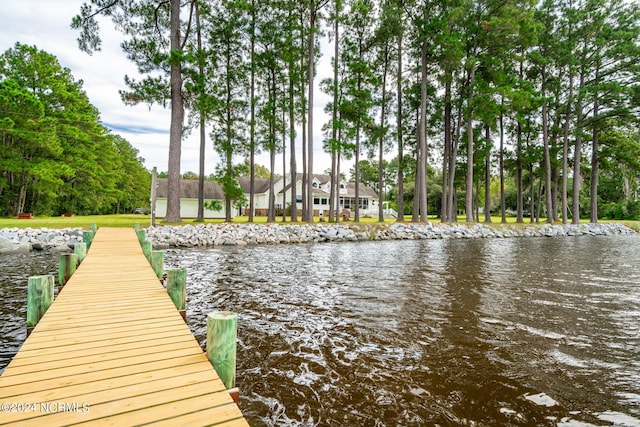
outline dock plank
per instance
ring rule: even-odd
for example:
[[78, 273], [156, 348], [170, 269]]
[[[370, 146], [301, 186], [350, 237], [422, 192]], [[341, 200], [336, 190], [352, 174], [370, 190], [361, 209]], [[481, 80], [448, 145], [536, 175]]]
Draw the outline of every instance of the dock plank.
[[170, 299], [143, 254], [134, 231], [126, 229], [100, 228], [96, 234], [87, 256], [0, 377], [0, 403], [32, 403], [32, 412], [0, 411], [0, 425], [116, 425], [121, 426], [146, 424], [169, 425], [226, 425], [231, 427], [248, 425]]

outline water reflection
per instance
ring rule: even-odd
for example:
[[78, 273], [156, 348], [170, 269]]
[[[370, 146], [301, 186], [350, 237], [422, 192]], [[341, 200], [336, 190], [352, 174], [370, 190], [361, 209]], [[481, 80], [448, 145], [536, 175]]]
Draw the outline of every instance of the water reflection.
[[[640, 425], [640, 272], [636, 265], [640, 236], [610, 237], [413, 241], [168, 250], [164, 258], [168, 268], [183, 267], [188, 271], [188, 313], [190, 327], [200, 342], [204, 343], [206, 312], [223, 309], [239, 312], [238, 385], [242, 392], [241, 408], [253, 425], [391, 425], [611, 425]], [[22, 336], [12, 324], [24, 322], [18, 287], [26, 287], [26, 271], [23, 285], [3, 284], [3, 346], [13, 348]], [[51, 270], [30, 258], [16, 260]]]
[[168, 261], [193, 271], [189, 315], [192, 328], [202, 342], [204, 333], [202, 319], [208, 310], [226, 308], [241, 313], [239, 383], [244, 395], [242, 407], [254, 425], [495, 425], [553, 425], [580, 421], [597, 425], [613, 413], [639, 419], [638, 408], [638, 292], [640, 278], [631, 261], [640, 244], [637, 236], [612, 238], [542, 239], [402, 242], [308, 245], [171, 252]]
[[29, 254], [0, 254], [0, 374], [4, 371], [5, 367], [19, 349], [26, 337], [26, 301], [28, 277], [37, 275], [52, 274], [57, 274], [57, 258], [53, 255], [47, 256], [33, 252]]

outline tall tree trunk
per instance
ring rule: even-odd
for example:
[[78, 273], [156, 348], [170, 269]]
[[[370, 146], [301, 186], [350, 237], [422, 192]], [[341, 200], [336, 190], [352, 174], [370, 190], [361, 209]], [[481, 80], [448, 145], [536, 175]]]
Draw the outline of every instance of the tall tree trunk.
[[402, 60], [403, 44], [403, 32], [400, 30], [397, 41], [397, 60], [398, 62], [396, 80], [397, 78], [397, 132], [398, 154], [398, 180], [397, 203], [398, 208], [397, 215], [397, 222], [404, 222], [404, 159], [403, 128], [402, 124], [403, 120], [403, 103], [402, 82], [403, 64]]
[[516, 208], [517, 210], [516, 223], [524, 223], [524, 195], [523, 172], [522, 128], [522, 123], [518, 117], [517, 122], [516, 138], [517, 142], [516, 149], [516, 181], [517, 189]]
[[469, 82], [469, 88], [467, 126], [467, 165], [466, 188], [466, 202], [465, 206], [467, 222], [474, 222], [473, 207], [473, 187], [474, 179], [473, 175], [474, 163], [474, 144], [473, 121], [474, 84], [475, 80], [475, 76], [477, 65], [477, 61], [471, 68]]
[[446, 71], [445, 95], [444, 118], [444, 146], [443, 155], [442, 178], [441, 218], [441, 222], [447, 222], [448, 216], [448, 193], [449, 187], [448, 182], [449, 174], [448, 169], [450, 160], [452, 139], [451, 130], [452, 109], [451, 94], [451, 84], [452, 74], [448, 68]]
[[565, 114], [565, 120], [563, 132], [562, 173], [561, 207], [562, 211], [562, 224], [568, 224], [568, 204], [567, 200], [568, 196], [568, 156], [569, 134], [569, 125], [572, 93], [573, 89], [573, 79], [571, 75], [570, 82], [569, 96], [567, 102], [567, 108]]
[[[301, 117], [302, 139], [301, 143], [302, 149], [302, 163], [303, 167], [301, 191], [302, 201], [301, 205], [302, 221], [305, 222], [309, 221], [307, 208], [308, 202], [307, 194], [308, 192], [307, 183], [309, 180], [308, 172], [307, 149], [307, 103], [305, 95], [306, 87], [305, 78], [305, 73], [308, 72], [308, 67], [305, 66], [305, 55], [300, 56], [301, 67], [300, 92], [301, 100], [300, 104], [301, 108]], [[300, 41], [302, 47], [307, 42], [304, 31], [304, 25], [305, 23], [303, 14], [301, 14], [300, 31], [301, 40]]]
[[337, 145], [338, 121], [339, 85], [338, 81], [339, 73], [339, 1], [334, 1], [335, 12], [334, 23], [334, 48], [333, 71], [333, 95], [332, 118], [332, 128], [331, 145], [330, 149], [332, 162], [331, 169], [332, 176], [331, 177], [329, 222], [333, 222], [338, 215], [336, 204], [336, 195], [339, 190], [339, 176], [336, 175], [337, 168], [337, 161], [336, 157], [339, 149]]
[[[419, 162], [420, 168], [418, 178], [420, 181], [420, 193], [419, 197], [420, 209], [420, 218], [421, 222], [428, 222], [427, 211], [427, 189], [426, 185], [427, 163], [427, 146], [426, 119], [427, 97], [427, 56], [428, 50], [426, 39], [422, 44], [421, 67], [421, 100], [420, 111], [419, 130], [420, 134], [419, 139], [419, 154], [420, 158]], [[425, 23], [428, 22], [428, 12], [426, 8], [424, 10], [424, 17]]]
[[313, 222], [314, 211], [313, 210], [313, 190], [312, 186], [313, 178], [313, 149], [314, 143], [313, 116], [314, 74], [315, 52], [315, 38], [317, 11], [315, 0], [310, 0], [310, 19], [308, 49], [308, 103], [308, 117], [307, 124], [308, 128], [307, 143], [307, 163], [308, 161], [307, 172], [308, 177], [307, 184], [307, 205], [308, 213], [306, 218], [308, 222]]
[[543, 141], [544, 153], [545, 175], [545, 182], [544, 186], [545, 188], [546, 202], [545, 200], [546, 207], [547, 223], [554, 223], [553, 202], [552, 203], [551, 181], [551, 159], [549, 143], [548, 116], [548, 102], [546, 99], [546, 71], [543, 67], [542, 74], [542, 95], [543, 99], [542, 112], [542, 121]]
[[[295, 58], [291, 54], [288, 66], [289, 70], [288, 74], [289, 82], [289, 116], [290, 158], [290, 176], [291, 196], [290, 200], [291, 212], [291, 222], [298, 222], [297, 207], [297, 169], [295, 123], [295, 104], [294, 100], [295, 92], [294, 72], [295, 64]], [[289, 20], [293, 19], [291, 10], [289, 14]], [[283, 201], [285, 197], [283, 194]], [[283, 206], [284, 209], [286, 203]], [[284, 193], [286, 196], [286, 191]]]
[[[231, 108], [226, 108], [226, 148], [225, 150], [226, 170], [225, 174], [228, 180], [232, 174], [233, 164], [233, 153], [231, 139], [232, 141], [232, 129]], [[226, 75], [226, 98], [225, 106], [230, 107], [232, 100], [232, 93], [230, 77], [228, 73]], [[231, 212], [232, 206], [232, 202], [229, 196], [225, 195], [225, 222], [231, 222], [232, 218]], [[231, 53], [229, 49], [227, 49], [226, 56], [227, 63], [226, 64], [226, 68], [228, 71], [231, 67], [230, 63]]]
[[455, 178], [457, 158], [458, 151], [462, 128], [462, 110], [461, 105], [459, 105], [456, 117], [456, 131], [452, 142], [452, 146], [449, 165], [449, 188], [448, 192], [449, 198], [448, 204], [449, 222], [457, 222], [457, 206], [458, 202], [457, 195], [455, 191]]
[[485, 223], [491, 223], [491, 196], [490, 192], [491, 186], [491, 152], [490, 133], [490, 129], [488, 125], [485, 125], [485, 137], [487, 146], [486, 149], [487, 150], [485, 160], [485, 194], [484, 207]]
[[[412, 208], [412, 222], [419, 222], [420, 218], [420, 207], [421, 181], [419, 178], [421, 167], [420, 163], [421, 161], [419, 146], [420, 144], [418, 142], [417, 158], [414, 176], [414, 194]], [[420, 135], [419, 124], [416, 128], [416, 141], [420, 142]], [[416, 112], [416, 123], [419, 123], [419, 118], [420, 114], [419, 109]]]
[[[168, 184], [167, 209], [165, 221], [177, 223], [181, 222], [180, 205], [180, 181], [181, 145], [184, 114], [184, 107], [182, 95], [182, 77], [181, 60], [178, 59], [171, 62], [170, 81], [171, 103], [171, 116], [168, 169]], [[173, 52], [181, 52], [180, 13], [180, 0], [170, 0], [171, 13], [170, 18], [170, 47]], [[175, 58], [179, 58], [178, 54]]]
[[499, 116], [500, 138], [499, 164], [500, 182], [500, 189], [501, 211], [501, 221], [503, 224], [507, 222], [506, 215], [506, 209], [505, 184], [504, 161], [504, 114], [502, 108]]
[[250, 175], [249, 208], [248, 222], [254, 222], [255, 206], [255, 153], [256, 149], [255, 138], [255, 112], [256, 108], [255, 91], [255, 42], [256, 36], [255, 32], [256, 18], [256, 11], [255, 0], [251, 0], [251, 7], [250, 62], [250, 142], [249, 146], [250, 164]]
[[[360, 176], [359, 168], [360, 154], [360, 141], [361, 133], [360, 126], [359, 123], [356, 132], [356, 140], [354, 173], [355, 187], [355, 208], [354, 221], [359, 223], [360, 219], [360, 194], [359, 190]], [[360, 85], [357, 90], [360, 94]]]
[[[341, 159], [341, 151], [340, 148], [337, 154], [336, 169], [337, 182], [336, 185], [336, 214], [335, 219], [336, 223], [340, 222], [340, 212], [341, 208], [340, 203], [340, 181]], [[338, 136], [339, 140], [341, 140], [341, 132], [339, 129]]]
[[386, 122], [386, 101], [387, 91], [386, 87], [389, 59], [389, 48], [388, 44], [385, 44], [383, 69], [381, 109], [381, 131], [378, 149], [379, 149], [378, 158], [378, 183], [379, 191], [378, 198], [379, 204], [378, 208], [379, 222], [384, 222], [385, 220], [384, 215], [383, 202], [385, 194], [384, 193], [384, 175], [383, 177], [384, 170], [383, 165], [384, 143], [384, 137], [386, 133], [384, 130]]
[[287, 181], [286, 166], [286, 149], [287, 137], [286, 115], [287, 109], [284, 103], [284, 94], [286, 93], [286, 89], [283, 82], [282, 94], [283, 96], [282, 121], [282, 158], [283, 174], [282, 178], [283, 182], [283, 189], [281, 211], [282, 209], [282, 223], [286, 222], [286, 194]]
[[[199, 108], [199, 134], [200, 138], [199, 155], [198, 197], [198, 202], [197, 221], [204, 221], [204, 186], [206, 137], [205, 126], [205, 116], [203, 103], [201, 98]], [[202, 50], [202, 32], [198, 2], [194, 2], [197, 31], [198, 66], [198, 77], [201, 81], [203, 89], [205, 76], [204, 67], [204, 54]]]
[[[582, 102], [582, 96], [579, 94], [576, 107], [576, 136], [574, 152], [573, 183], [572, 206], [572, 224], [580, 224], [580, 206], [579, 199], [581, 187], [581, 153], [583, 121]], [[584, 88], [585, 80], [585, 72], [583, 68], [580, 75], [580, 89]]]
[[598, 199], [599, 163], [598, 159], [599, 141], [599, 136], [597, 124], [599, 111], [598, 92], [594, 96], [593, 113], [594, 121], [592, 133], [591, 173], [590, 194], [590, 220], [593, 224], [598, 222]]
[[268, 213], [267, 222], [275, 222], [275, 196], [274, 192], [275, 176], [276, 148], [276, 142], [277, 138], [276, 133], [276, 121], [277, 107], [276, 92], [277, 90], [276, 85], [275, 72], [274, 68], [271, 68], [270, 73], [270, 78], [268, 79], [269, 89], [269, 102], [273, 109], [269, 119], [269, 137], [270, 165], [269, 188]]
[[535, 223], [535, 212], [536, 212], [535, 208], [536, 204], [535, 189], [535, 183], [534, 174], [533, 163], [529, 163], [530, 186], [530, 223]]

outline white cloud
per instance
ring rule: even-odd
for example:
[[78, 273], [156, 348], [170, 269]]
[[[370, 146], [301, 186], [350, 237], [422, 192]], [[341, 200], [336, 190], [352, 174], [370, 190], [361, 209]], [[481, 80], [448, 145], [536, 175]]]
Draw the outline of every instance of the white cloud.
[[[125, 89], [124, 75], [137, 76], [137, 70], [134, 64], [128, 60], [120, 48], [122, 35], [114, 30], [110, 21], [103, 21], [101, 26], [102, 50], [91, 55], [80, 52], [76, 40], [79, 33], [69, 27], [72, 17], [78, 14], [83, 0], [59, 0], [51, 1], [29, 0], [0, 0], [2, 15], [0, 22], [0, 53], [13, 47], [16, 42], [35, 46], [56, 56], [63, 67], [68, 67], [76, 80], [81, 80], [91, 103], [100, 111], [102, 121], [116, 133], [124, 137], [137, 149], [149, 169], [155, 166], [161, 171], [167, 169], [169, 137], [170, 111], [157, 105], [151, 107], [140, 105], [132, 107], [123, 104], [117, 91]], [[322, 151], [322, 126], [327, 119], [323, 112], [327, 98], [317, 89], [315, 95], [316, 104], [314, 116], [314, 172], [322, 172], [330, 166], [330, 156]], [[182, 171], [197, 171], [199, 151], [198, 131], [185, 138], [182, 144]], [[206, 174], [213, 173], [218, 157], [212, 148], [212, 143], [208, 140], [206, 156]], [[329, 54], [323, 58], [318, 70], [322, 73], [331, 68]], [[268, 155], [262, 154], [257, 157], [257, 163], [269, 165]], [[276, 162], [278, 173], [282, 170], [282, 157]], [[301, 171], [301, 154], [298, 146], [298, 163]], [[316, 86], [323, 76], [316, 78]]]

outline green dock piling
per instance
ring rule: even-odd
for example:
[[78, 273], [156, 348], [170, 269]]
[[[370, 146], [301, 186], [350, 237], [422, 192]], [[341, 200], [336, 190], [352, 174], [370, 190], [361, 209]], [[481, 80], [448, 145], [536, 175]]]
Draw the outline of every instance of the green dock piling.
[[68, 281], [75, 271], [78, 263], [78, 256], [74, 253], [72, 254], [63, 254], [59, 255], [58, 282], [60, 286], [64, 286]]
[[164, 251], [151, 251], [151, 257], [150, 262], [153, 269], [159, 279], [162, 278], [164, 271]]
[[82, 242], [74, 244], [74, 253], [76, 254], [77, 258], [78, 266], [83, 261], [86, 256], [87, 251], [87, 247], [86, 243]]
[[233, 312], [220, 312], [208, 313], [207, 319], [206, 353], [208, 358], [228, 390], [235, 387], [236, 365], [237, 314]]
[[53, 276], [33, 276], [28, 278], [27, 312], [27, 334], [29, 335], [31, 331], [41, 319], [53, 301], [54, 297], [54, 288], [55, 280]]

